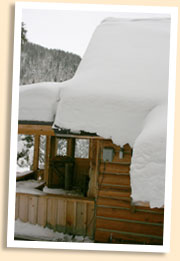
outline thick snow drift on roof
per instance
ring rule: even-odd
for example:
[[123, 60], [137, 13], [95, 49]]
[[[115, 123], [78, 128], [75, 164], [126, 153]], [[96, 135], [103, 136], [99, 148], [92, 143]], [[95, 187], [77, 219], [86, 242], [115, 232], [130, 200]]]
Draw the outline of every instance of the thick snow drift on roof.
[[34, 121], [40, 121], [53, 122], [55, 115], [57, 104], [59, 100], [59, 94], [61, 86], [61, 83], [45, 82], [43, 83], [39, 83], [21, 86], [20, 85], [19, 100], [19, 120]]
[[92, 132], [96, 132], [100, 135], [107, 138], [112, 137], [113, 141], [118, 144], [122, 144], [129, 143], [133, 145], [136, 138], [142, 128], [143, 122], [146, 116], [153, 107], [158, 104], [167, 99], [168, 87], [169, 45], [169, 39], [170, 19], [141, 19], [137, 20], [123, 19], [113, 19], [111, 18], [104, 21], [96, 30], [77, 71], [73, 79], [64, 84], [65, 88], [64, 87], [60, 94], [61, 101], [58, 106], [55, 120], [55, 124], [61, 127]]
[[164, 204], [164, 198], [165, 176], [166, 148], [166, 140], [167, 118], [167, 105], [161, 105], [156, 107], [150, 112], [145, 121], [144, 127], [142, 131], [136, 140], [134, 145], [133, 156], [131, 166], [131, 179], [132, 197], [134, 201], [145, 201], [150, 202], [150, 207], [162, 207]]
[[[96, 30], [93, 36], [85, 54], [73, 79], [65, 83], [60, 94], [60, 100], [57, 110], [54, 124], [60, 127], [75, 130], [82, 130], [90, 132], [94, 132], [106, 138], [112, 138], [113, 142], [118, 145], [122, 145], [129, 143], [134, 149], [133, 162], [131, 170], [132, 186], [132, 194], [133, 200], [149, 201], [151, 205], [159, 207], [164, 201], [164, 170], [165, 162], [161, 152], [165, 155], [165, 134], [166, 124], [154, 126], [152, 122], [160, 123], [156, 117], [153, 122], [153, 116], [146, 118], [156, 106], [167, 103], [168, 86], [170, 28], [170, 18], [128, 19], [118, 19], [112, 18], [104, 20]], [[153, 141], [146, 146], [146, 135]], [[162, 143], [157, 142], [163, 132]], [[141, 180], [136, 178], [138, 174], [143, 175]], [[155, 149], [157, 154], [156, 158], [153, 157]], [[157, 116], [161, 120], [161, 111]], [[151, 190], [153, 184], [158, 183], [155, 187]], [[141, 150], [145, 146], [146, 151]], [[146, 188], [142, 187], [145, 183]]]

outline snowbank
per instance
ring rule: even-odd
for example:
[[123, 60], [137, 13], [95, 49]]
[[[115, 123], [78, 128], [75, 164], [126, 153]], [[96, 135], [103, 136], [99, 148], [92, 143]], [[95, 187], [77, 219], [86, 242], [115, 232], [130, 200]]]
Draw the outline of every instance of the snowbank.
[[37, 83], [28, 85], [20, 86], [19, 99], [19, 120], [34, 121], [38, 121], [53, 122], [54, 120], [57, 104], [59, 100], [59, 94], [61, 86], [61, 83], [45, 82], [43, 83]]
[[112, 18], [104, 20], [96, 30], [93, 36], [85, 54], [73, 79], [65, 83], [60, 94], [60, 101], [58, 105], [54, 124], [62, 128], [66, 128], [78, 131], [83, 130], [89, 132], [95, 132], [99, 135], [106, 138], [112, 138], [113, 142], [118, 145], [123, 145], [128, 143], [134, 148], [133, 163], [131, 169], [131, 174], [132, 196], [133, 200], [148, 201], [152, 207], [161, 207], [164, 203], [165, 149], [166, 131], [166, 125], [163, 121], [161, 126], [162, 116], [166, 119], [166, 111], [165, 106], [156, 107], [167, 102], [168, 92], [169, 58], [170, 28], [170, 18], [157, 18], [129, 19], [118, 19]]
[[67, 234], [56, 232], [53, 231], [53, 230], [46, 227], [45, 229], [44, 227], [37, 225], [35, 225], [28, 223], [21, 222], [20, 220], [16, 220], [15, 223], [15, 237], [17, 238], [33, 240], [40, 241], [44, 241], [71, 242], [78, 242], [93, 243], [93, 241], [86, 236], [87, 237], [79, 236], [75, 236]]

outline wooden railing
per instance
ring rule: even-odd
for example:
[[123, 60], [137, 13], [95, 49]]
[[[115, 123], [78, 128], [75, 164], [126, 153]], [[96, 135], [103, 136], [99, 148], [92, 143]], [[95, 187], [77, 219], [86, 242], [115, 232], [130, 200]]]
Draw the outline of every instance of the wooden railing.
[[79, 235], [88, 236], [93, 239], [94, 233], [94, 201], [91, 199], [57, 195], [36, 195], [21, 193], [16, 193], [16, 207], [15, 218], [19, 219], [23, 222], [28, 222], [32, 224], [37, 224], [41, 226], [51, 228], [55, 231], [74, 234]]

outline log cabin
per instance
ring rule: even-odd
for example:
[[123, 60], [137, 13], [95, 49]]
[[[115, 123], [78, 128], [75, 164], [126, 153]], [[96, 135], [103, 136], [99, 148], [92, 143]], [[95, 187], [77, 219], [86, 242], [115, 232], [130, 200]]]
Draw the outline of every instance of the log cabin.
[[[19, 123], [18, 134], [34, 135], [34, 157], [32, 171], [21, 178], [27, 179], [29, 174], [33, 179], [44, 181], [35, 189], [40, 191], [44, 185], [47, 189], [41, 193], [16, 192], [16, 219], [51, 228], [55, 231], [60, 231], [77, 235], [86, 235], [98, 243], [117, 243], [163, 245], [164, 203], [164, 185], [166, 154], [166, 132], [169, 60], [170, 19], [162, 17], [155, 18], [150, 18], [129, 19], [107, 18], [97, 28], [74, 77], [70, 80], [63, 83], [41, 83], [31, 86], [21, 86], [20, 92]], [[86, 139], [89, 145], [88, 157], [84, 158], [76, 157], [77, 140]], [[40, 140], [41, 135], [46, 136], [45, 163], [44, 170], [38, 167]], [[67, 143], [66, 155], [62, 156], [57, 153], [57, 144], [62, 138]], [[68, 193], [61, 194], [51, 193], [53, 189], [62, 189]], [[73, 194], [72, 190], [78, 192]]]
[[[81, 195], [57, 195], [49, 193], [42, 195], [35, 195], [27, 193], [16, 193], [16, 219], [33, 224], [37, 224], [44, 227], [48, 227], [56, 231], [78, 235], [88, 236], [95, 242], [107, 243], [146, 244], [150, 244], [163, 245], [163, 230], [164, 208], [152, 208], [146, 203], [140, 202], [136, 205], [132, 203], [131, 195], [130, 176], [129, 172], [130, 168], [132, 153], [132, 148], [127, 144], [122, 147], [116, 145], [109, 139], [105, 139], [94, 134], [82, 132], [78, 135], [67, 131], [60, 131], [52, 129], [52, 125], [39, 123], [20, 122], [18, 130], [18, 134], [30, 135], [34, 135], [34, 158], [32, 171], [21, 177], [21, 180], [29, 175], [35, 179], [43, 181], [48, 188], [61, 188], [70, 191], [75, 189], [81, 192]], [[75, 153], [76, 139], [87, 139], [89, 142], [89, 153], [88, 158], [76, 158]], [[38, 169], [40, 138], [41, 135], [46, 135], [45, 165], [44, 169]], [[67, 156], [57, 156], [57, 143], [59, 139], [67, 139]]]

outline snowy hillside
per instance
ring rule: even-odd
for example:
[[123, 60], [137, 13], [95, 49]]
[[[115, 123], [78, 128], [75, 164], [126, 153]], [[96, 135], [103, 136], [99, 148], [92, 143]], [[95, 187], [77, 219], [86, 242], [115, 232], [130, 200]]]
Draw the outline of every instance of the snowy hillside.
[[[20, 85], [21, 83], [20, 92], [19, 115], [19, 120], [34, 120], [37, 115], [38, 115], [40, 121], [52, 121], [54, 120], [60, 86], [60, 82], [62, 82], [72, 78], [74, 75], [81, 60], [80, 56], [60, 50], [50, 49], [45, 48], [27, 41], [22, 46], [21, 53], [20, 76]], [[32, 136], [19, 135], [18, 140], [17, 171], [24, 171], [29, 170], [32, 164], [33, 156], [33, 151], [34, 145]], [[40, 159], [39, 165], [43, 167], [45, 150], [45, 137], [41, 136]], [[65, 149], [65, 141], [61, 140], [59, 146], [59, 154], [63, 153]], [[37, 83], [34, 85], [28, 85], [32, 83]], [[38, 108], [39, 113], [36, 112]], [[33, 89], [33, 92], [30, 90]], [[43, 109], [46, 108], [46, 111]], [[80, 149], [79, 153], [81, 153]]]

